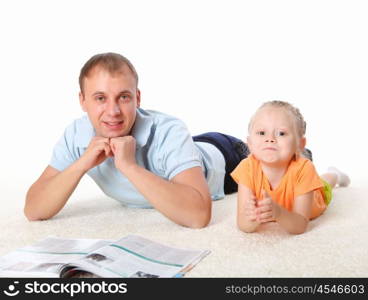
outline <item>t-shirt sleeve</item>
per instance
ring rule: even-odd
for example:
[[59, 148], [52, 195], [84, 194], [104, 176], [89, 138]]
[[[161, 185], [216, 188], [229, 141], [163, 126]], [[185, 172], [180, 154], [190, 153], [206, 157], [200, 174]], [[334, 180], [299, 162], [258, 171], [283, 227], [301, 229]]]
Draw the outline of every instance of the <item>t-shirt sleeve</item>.
[[72, 124], [66, 128], [63, 135], [60, 138], [54, 147], [51, 159], [49, 165], [58, 170], [62, 171], [78, 159], [78, 158], [75, 152], [74, 147], [75, 128], [74, 124]]
[[323, 187], [323, 183], [316, 170], [312, 162], [308, 160], [306, 160], [306, 161], [302, 166], [299, 171], [296, 178], [296, 184], [294, 192], [295, 196], [297, 196], [310, 192], [319, 188]]
[[240, 183], [246, 186], [251, 189], [253, 189], [254, 183], [254, 179], [252, 175], [251, 176], [252, 171], [251, 160], [248, 158], [244, 158], [238, 165], [230, 174], [234, 181], [239, 184]]
[[203, 164], [200, 152], [195, 145], [191, 136], [187, 128], [183, 122], [179, 120], [175, 120], [172, 124], [166, 124], [165, 128], [161, 130], [156, 146], [158, 157], [158, 166], [162, 171], [165, 178], [171, 179], [181, 172], [190, 168], [199, 166], [203, 168]]

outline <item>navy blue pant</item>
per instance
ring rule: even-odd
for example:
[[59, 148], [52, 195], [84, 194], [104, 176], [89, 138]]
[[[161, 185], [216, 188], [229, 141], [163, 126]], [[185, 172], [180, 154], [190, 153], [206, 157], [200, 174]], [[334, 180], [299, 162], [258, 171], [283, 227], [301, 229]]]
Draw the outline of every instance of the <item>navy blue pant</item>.
[[230, 174], [240, 162], [241, 160], [245, 158], [249, 155], [249, 151], [247, 145], [242, 141], [232, 136], [224, 134], [217, 132], [208, 132], [193, 137], [194, 142], [206, 142], [211, 144], [218, 148], [223, 155], [225, 159], [225, 167], [224, 190], [225, 194], [230, 194], [236, 192], [238, 189], [238, 185], [232, 178]]

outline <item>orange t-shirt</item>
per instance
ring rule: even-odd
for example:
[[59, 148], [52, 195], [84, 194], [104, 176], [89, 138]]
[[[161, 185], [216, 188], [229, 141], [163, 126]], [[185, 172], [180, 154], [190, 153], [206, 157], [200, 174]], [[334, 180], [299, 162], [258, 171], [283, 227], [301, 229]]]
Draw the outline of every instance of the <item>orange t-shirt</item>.
[[312, 219], [317, 217], [323, 213], [326, 208], [323, 189], [324, 184], [317, 173], [313, 164], [311, 161], [305, 158], [301, 157], [296, 160], [292, 160], [286, 172], [278, 185], [273, 191], [267, 178], [263, 172], [259, 161], [252, 155], [247, 158], [242, 160], [231, 174], [232, 178], [239, 184], [240, 183], [248, 187], [257, 199], [261, 199], [263, 189], [269, 194], [273, 201], [274, 201], [285, 208], [289, 211], [293, 210], [294, 201], [297, 196], [313, 191], [314, 191], [314, 199], [310, 218]]

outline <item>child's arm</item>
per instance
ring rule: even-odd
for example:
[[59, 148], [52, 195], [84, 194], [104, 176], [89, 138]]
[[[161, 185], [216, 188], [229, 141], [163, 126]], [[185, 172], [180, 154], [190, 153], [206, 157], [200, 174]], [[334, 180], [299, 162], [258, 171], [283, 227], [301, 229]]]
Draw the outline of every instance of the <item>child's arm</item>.
[[250, 233], [256, 230], [260, 223], [256, 221], [256, 199], [251, 190], [243, 184], [239, 183], [238, 186], [238, 192], [237, 215], [237, 224], [239, 229], [245, 232]]
[[265, 191], [263, 199], [258, 202], [258, 207], [257, 212], [259, 216], [259, 220], [263, 223], [263, 218], [274, 218], [277, 223], [287, 231], [293, 234], [299, 234], [304, 233], [307, 227], [312, 207], [313, 197], [313, 191], [296, 197], [294, 202], [294, 206], [293, 211], [290, 212], [272, 200]]

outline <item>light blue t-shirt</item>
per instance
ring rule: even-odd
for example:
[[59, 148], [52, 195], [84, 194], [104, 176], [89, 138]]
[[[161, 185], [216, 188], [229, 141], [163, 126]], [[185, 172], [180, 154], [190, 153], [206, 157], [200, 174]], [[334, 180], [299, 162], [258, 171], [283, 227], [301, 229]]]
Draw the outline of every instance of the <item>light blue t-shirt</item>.
[[[135, 123], [132, 129], [132, 135], [136, 140], [136, 160], [138, 165], [165, 179], [169, 180], [181, 172], [192, 167], [200, 166], [205, 174], [213, 200], [222, 199], [224, 195], [225, 160], [220, 151], [213, 145], [201, 142], [194, 142], [185, 124], [176, 118], [159, 112], [138, 108]], [[88, 171], [88, 175], [93, 179], [106, 195], [128, 206], [148, 208], [152, 206], [136, 189], [124, 175], [115, 167], [113, 158], [109, 157], [102, 163]], [[63, 170], [80, 158], [87, 148], [91, 140], [95, 135], [95, 131], [88, 117], [84, 116], [70, 124], [54, 148], [50, 165], [59, 171]]]

